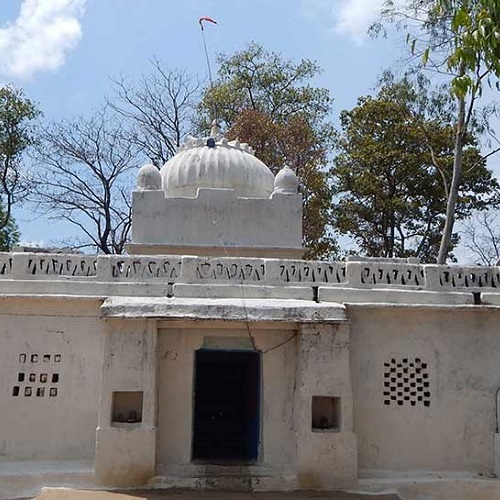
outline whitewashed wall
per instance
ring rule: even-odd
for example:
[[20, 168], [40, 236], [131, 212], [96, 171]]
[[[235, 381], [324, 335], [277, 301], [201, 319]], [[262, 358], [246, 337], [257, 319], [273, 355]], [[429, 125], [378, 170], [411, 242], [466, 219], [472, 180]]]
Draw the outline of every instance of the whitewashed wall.
[[0, 378], [3, 382], [0, 387], [0, 460], [92, 460], [94, 456], [100, 373], [103, 340], [102, 321], [98, 318], [100, 302], [95, 300], [60, 300], [3, 298], [0, 302]]
[[[358, 437], [360, 469], [401, 470], [494, 472], [493, 435], [495, 428], [495, 395], [500, 385], [500, 311], [486, 308], [450, 308], [432, 309], [382, 306], [378, 308], [366, 305], [349, 307], [348, 314], [351, 320], [353, 390], [354, 394], [354, 430]], [[411, 380], [418, 380], [417, 387], [411, 387]]]

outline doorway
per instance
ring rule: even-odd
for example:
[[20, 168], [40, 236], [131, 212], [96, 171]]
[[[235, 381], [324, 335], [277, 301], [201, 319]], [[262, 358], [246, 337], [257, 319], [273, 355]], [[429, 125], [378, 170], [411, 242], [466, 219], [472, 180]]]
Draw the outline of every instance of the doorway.
[[260, 390], [261, 386], [260, 375], [260, 353], [253, 351], [207, 350], [202, 349], [195, 352], [195, 385], [193, 447], [193, 459], [225, 462], [245, 462], [257, 460], [258, 456], [260, 429]]

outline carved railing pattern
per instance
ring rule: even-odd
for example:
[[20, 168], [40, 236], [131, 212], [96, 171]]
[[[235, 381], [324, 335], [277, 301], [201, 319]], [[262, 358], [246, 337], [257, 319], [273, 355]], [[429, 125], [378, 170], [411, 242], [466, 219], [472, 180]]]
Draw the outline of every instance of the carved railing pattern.
[[338, 284], [346, 282], [346, 268], [344, 263], [312, 261], [283, 261], [279, 263], [279, 281], [286, 283], [328, 284]]
[[500, 288], [500, 269], [497, 267], [459, 267], [441, 267], [439, 270], [439, 283], [441, 287], [448, 288]]
[[382, 285], [423, 287], [425, 284], [424, 266], [408, 264], [395, 264], [373, 263], [368, 264], [361, 262], [359, 264], [361, 268], [360, 279], [362, 285]]
[[25, 259], [25, 272], [30, 275], [37, 277], [59, 276], [62, 277], [93, 277], [97, 275], [97, 258], [93, 257], [43, 254], [45, 255], [22, 255]]
[[338, 262], [287, 260], [258, 258], [173, 256], [100, 256], [22, 253], [0, 253], [0, 278], [4, 287], [9, 280], [76, 281], [103, 283], [130, 283], [134, 282], [164, 284], [180, 283], [189, 284], [222, 284], [272, 286], [310, 286], [367, 289], [387, 288], [413, 290], [479, 292], [487, 291], [500, 292], [500, 267], [478, 267], [423, 265], [405, 260], [398, 261], [368, 260]]
[[6, 253], [1, 253], [0, 256], [0, 278], [3, 277], [10, 276], [12, 272], [13, 260], [12, 254]]
[[266, 269], [264, 261], [256, 262], [252, 260], [224, 258], [222, 259], [211, 259], [196, 263], [196, 269], [195, 274], [198, 279], [204, 281], [208, 280], [219, 281], [252, 282], [261, 282], [265, 280], [266, 274]]
[[111, 267], [110, 272], [112, 278], [116, 278], [128, 280], [164, 278], [168, 281], [173, 281], [180, 277], [182, 264], [181, 259], [177, 258], [137, 257], [123, 257], [121, 258], [111, 257]]

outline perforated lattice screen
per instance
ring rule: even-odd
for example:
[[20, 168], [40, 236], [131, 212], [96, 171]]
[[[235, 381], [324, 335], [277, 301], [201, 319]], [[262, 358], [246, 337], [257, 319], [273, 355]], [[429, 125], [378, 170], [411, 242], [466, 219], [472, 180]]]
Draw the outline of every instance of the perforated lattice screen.
[[388, 362], [384, 362], [384, 382], [383, 399], [384, 405], [395, 406], [399, 406], [408, 405], [413, 406], [422, 405], [427, 407], [430, 406], [431, 397], [428, 367], [427, 363], [422, 362], [420, 358], [405, 358], [398, 360], [393, 358]]
[[60, 371], [62, 360], [62, 354], [57, 354], [20, 353], [18, 357], [18, 370], [15, 383], [12, 388], [12, 396], [17, 397], [36, 397], [40, 398], [49, 397], [56, 397], [58, 393], [60, 378]]

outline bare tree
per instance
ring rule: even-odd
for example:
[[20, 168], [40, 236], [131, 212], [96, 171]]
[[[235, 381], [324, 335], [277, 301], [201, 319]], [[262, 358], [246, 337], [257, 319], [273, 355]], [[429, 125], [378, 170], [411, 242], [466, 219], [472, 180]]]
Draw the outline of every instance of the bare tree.
[[186, 71], [164, 68], [158, 59], [152, 61], [153, 71], [140, 77], [138, 85], [135, 86], [123, 77], [114, 80], [115, 94], [109, 100], [110, 105], [131, 127], [129, 132], [128, 139], [140, 147], [156, 166], [160, 167], [170, 158], [174, 155], [186, 136], [191, 131], [193, 114], [199, 99], [201, 84], [199, 80], [186, 74]]
[[36, 189], [37, 203], [50, 217], [66, 220], [78, 227], [86, 242], [78, 247], [97, 247], [98, 251], [108, 254], [123, 254], [125, 244], [128, 239], [131, 226], [131, 205], [130, 194], [135, 172], [139, 162], [139, 147], [127, 139], [129, 132], [122, 120], [106, 108], [97, 111], [89, 118], [84, 118], [52, 124], [41, 135], [40, 143], [34, 152], [34, 158], [40, 165]]
[[469, 220], [464, 224], [461, 232], [463, 244], [470, 254], [475, 263], [488, 266], [497, 265], [500, 258], [500, 212], [492, 210], [487, 212], [478, 212], [474, 218]]

